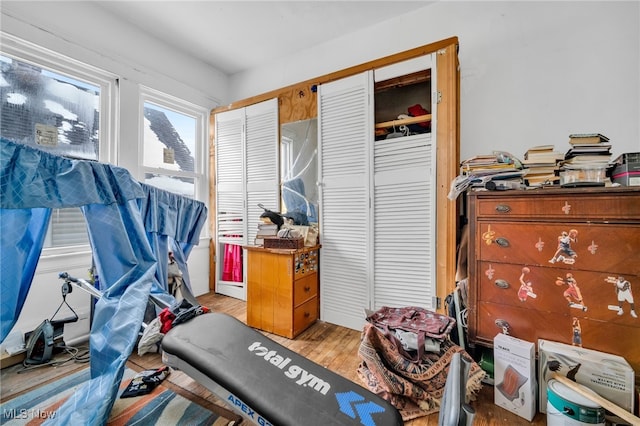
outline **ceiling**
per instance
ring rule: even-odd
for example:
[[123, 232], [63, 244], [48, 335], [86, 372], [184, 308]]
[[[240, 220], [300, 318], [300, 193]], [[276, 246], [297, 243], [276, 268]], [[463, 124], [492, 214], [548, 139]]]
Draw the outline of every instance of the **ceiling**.
[[157, 39], [203, 61], [228, 75], [234, 74], [284, 57], [307, 48], [423, 7], [434, 1], [421, 0], [405, 1], [222, 1], [215, 0], [185, 1], [161, 1], [95, 1], [104, 10], [117, 16]]

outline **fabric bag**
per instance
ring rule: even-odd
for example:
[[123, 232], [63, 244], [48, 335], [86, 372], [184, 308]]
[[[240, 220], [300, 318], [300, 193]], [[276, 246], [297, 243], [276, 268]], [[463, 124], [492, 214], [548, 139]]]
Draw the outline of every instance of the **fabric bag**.
[[379, 329], [371, 324], [365, 324], [362, 335], [358, 355], [361, 361], [357, 371], [359, 377], [369, 390], [388, 401], [399, 410], [404, 421], [438, 412], [442, 403], [448, 373], [454, 353], [458, 353], [471, 364], [466, 382], [466, 397], [473, 401], [481, 387], [485, 373], [461, 347], [454, 344], [448, 339], [442, 341], [439, 352], [427, 352], [417, 361], [411, 361], [399, 353], [397, 346]]
[[[424, 348], [427, 338], [440, 339], [447, 339], [456, 322], [453, 318], [419, 307], [411, 306], [396, 308], [384, 306], [383, 307], [369, 315], [366, 320], [384, 332], [387, 338], [397, 343], [399, 351], [408, 358], [415, 361], [421, 358], [424, 352]], [[417, 345], [415, 356], [412, 356], [407, 352], [403, 350], [403, 345], [398, 340], [394, 332], [396, 330], [401, 330], [407, 332], [415, 333]]]

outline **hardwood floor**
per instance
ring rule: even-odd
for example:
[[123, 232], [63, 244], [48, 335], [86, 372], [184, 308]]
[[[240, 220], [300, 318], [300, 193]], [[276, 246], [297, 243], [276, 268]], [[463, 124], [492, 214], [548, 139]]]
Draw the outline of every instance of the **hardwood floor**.
[[[360, 341], [360, 332], [319, 321], [293, 340], [266, 333], [271, 339], [350, 380], [362, 385], [356, 372], [359, 362], [357, 354]], [[18, 374], [22, 366], [16, 366], [3, 369], [0, 376], [0, 400], [5, 401], [53, 380], [60, 375], [65, 375], [87, 366], [87, 364], [70, 363], [57, 367], [43, 367]], [[485, 385], [472, 405], [476, 411], [475, 425], [546, 425], [546, 416], [538, 413], [531, 423], [493, 404], [493, 387]], [[217, 409], [216, 405], [223, 405], [221, 401], [201, 385], [180, 371], [174, 371], [162, 384], [210, 409]], [[246, 303], [237, 299], [210, 293], [197, 298], [201, 304], [215, 311], [227, 313], [246, 323]], [[139, 356], [134, 352], [129, 359], [129, 366], [137, 371], [161, 367], [162, 363], [160, 354], [147, 354]], [[438, 413], [407, 422], [407, 426], [429, 426], [438, 424]]]

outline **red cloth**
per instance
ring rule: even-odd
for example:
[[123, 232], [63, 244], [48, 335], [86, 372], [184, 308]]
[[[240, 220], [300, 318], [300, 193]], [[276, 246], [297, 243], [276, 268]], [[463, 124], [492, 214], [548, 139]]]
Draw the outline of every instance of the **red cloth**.
[[166, 334], [172, 327], [172, 323], [175, 318], [175, 315], [169, 308], [165, 308], [160, 312], [159, 316], [161, 324], [162, 324], [160, 329], [161, 333]]
[[225, 244], [223, 266], [222, 280], [226, 281], [239, 282], [243, 282], [242, 247], [238, 245], [229, 244]]

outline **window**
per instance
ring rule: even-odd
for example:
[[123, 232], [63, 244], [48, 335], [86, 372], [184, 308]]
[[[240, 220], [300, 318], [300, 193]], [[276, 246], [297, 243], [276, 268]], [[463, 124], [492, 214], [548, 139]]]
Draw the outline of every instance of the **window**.
[[[90, 66], [3, 33], [0, 55], [0, 66], [2, 73], [0, 79], [1, 116], [0, 133], [2, 137], [20, 143], [37, 146], [41, 150], [73, 158], [110, 162], [115, 145], [112, 126], [116, 99], [117, 80], [114, 76]], [[44, 248], [66, 247], [89, 244], [84, 218], [78, 208], [54, 210]]]
[[207, 112], [203, 109], [180, 100], [147, 88], [142, 88], [142, 138], [141, 167], [144, 174], [144, 183], [191, 198], [204, 200], [208, 192], [204, 174], [204, 160], [203, 149], [205, 138], [205, 120]]

